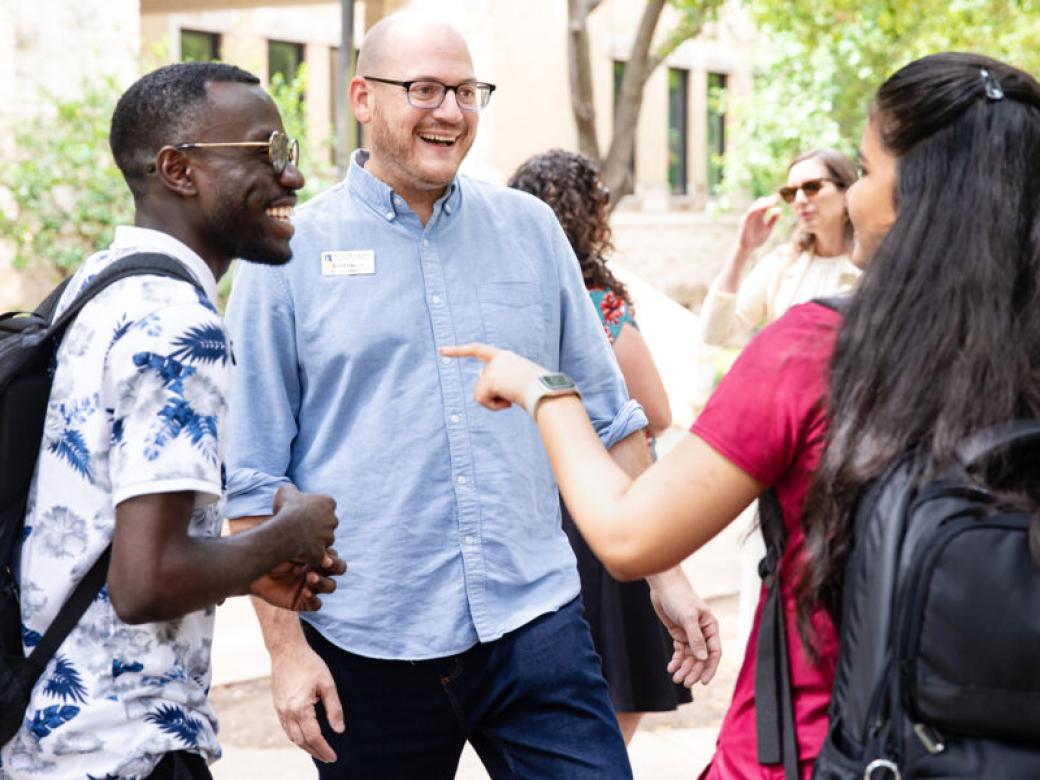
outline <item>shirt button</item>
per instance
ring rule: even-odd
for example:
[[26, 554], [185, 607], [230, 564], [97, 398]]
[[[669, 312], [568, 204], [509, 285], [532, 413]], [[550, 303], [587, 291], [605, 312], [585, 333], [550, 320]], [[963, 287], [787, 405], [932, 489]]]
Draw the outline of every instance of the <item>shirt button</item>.
[[458, 485], [465, 485], [467, 481], [466, 477], [464, 475], [460, 475], [455, 478]]
[[440, 296], [434, 294], [431, 298], [432, 303], [436, 304], [440, 304], [441, 300]]
[[449, 419], [453, 423], [459, 423], [461, 418], [458, 414], [452, 414]]
[[466, 536], [464, 539], [464, 543], [468, 545], [473, 545], [476, 541], [475, 537], [471, 536]]
[[391, 220], [393, 219], [395, 215], [393, 211], [388, 211], [385, 216], [387, 220]]
[[441, 359], [441, 362], [446, 365], [451, 363], [451, 358], [447, 356], [443, 356]]
[[423, 239], [422, 241], [422, 245], [423, 247], [427, 247], [429, 246], [429, 242], [428, 239]]

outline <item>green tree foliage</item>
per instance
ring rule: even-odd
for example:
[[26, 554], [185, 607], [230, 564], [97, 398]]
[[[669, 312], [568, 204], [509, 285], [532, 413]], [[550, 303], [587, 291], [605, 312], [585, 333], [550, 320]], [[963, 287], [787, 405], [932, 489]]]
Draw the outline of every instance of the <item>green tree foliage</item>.
[[84, 257], [110, 241], [115, 225], [128, 220], [132, 212], [132, 200], [120, 173], [112, 161], [108, 143], [108, 132], [111, 113], [120, 92], [114, 78], [96, 78], [85, 84], [81, 97], [67, 100], [52, 97], [46, 110], [37, 117], [16, 127], [14, 153], [0, 162], [0, 181], [11, 197], [9, 213], [0, 212], [0, 236], [13, 242], [15, 267], [22, 268], [29, 265], [52, 267], [63, 277], [72, 273]]
[[871, 95], [887, 76], [908, 62], [926, 54], [952, 50], [979, 52], [1002, 59], [1035, 74], [1040, 67], [1040, 0], [778, 0], [744, 0], [764, 40], [758, 48], [754, 99], [731, 107], [736, 126], [727, 157], [730, 188], [747, 189], [756, 195], [770, 190], [783, 178], [788, 160], [803, 149], [831, 145], [854, 155], [867, 114]]

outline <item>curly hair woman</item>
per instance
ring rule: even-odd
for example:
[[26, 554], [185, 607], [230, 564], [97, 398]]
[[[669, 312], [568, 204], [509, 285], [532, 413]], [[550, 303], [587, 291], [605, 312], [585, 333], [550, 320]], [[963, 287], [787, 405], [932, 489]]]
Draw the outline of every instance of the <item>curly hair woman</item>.
[[[608, 208], [609, 194], [600, 177], [597, 164], [584, 155], [557, 149], [532, 157], [520, 166], [507, 184], [538, 197], [553, 209], [576, 255], [588, 291], [611, 344], [631, 396], [642, 404], [649, 420], [649, 433], [659, 435], [672, 423], [667, 394], [649, 350], [637, 326], [629, 291], [608, 267], [608, 258], [613, 250]], [[672, 710], [691, 699], [688, 690], [671, 682], [665, 668], [672, 655], [672, 645], [655, 616], [645, 581], [622, 583], [610, 576], [582, 538], [562, 503], [563, 525], [577, 556], [584, 608], [626, 744], [633, 735], [644, 712]]]

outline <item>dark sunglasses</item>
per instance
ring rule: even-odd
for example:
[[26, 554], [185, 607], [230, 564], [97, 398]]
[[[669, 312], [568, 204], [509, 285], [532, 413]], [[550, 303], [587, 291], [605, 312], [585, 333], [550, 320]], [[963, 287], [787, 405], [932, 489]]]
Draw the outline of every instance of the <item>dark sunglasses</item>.
[[269, 159], [276, 175], [280, 175], [290, 162], [294, 165], [298, 165], [299, 157], [299, 147], [297, 141], [289, 138], [286, 134], [280, 131], [274, 131], [266, 142], [202, 142], [178, 144], [175, 148], [179, 150], [199, 149], [229, 147], [267, 147]]
[[787, 203], [792, 203], [794, 200], [799, 190], [803, 191], [807, 197], [812, 198], [818, 194], [826, 182], [837, 183], [834, 179], [824, 177], [824, 178], [813, 179], [807, 180], [796, 186], [785, 186], [778, 189], [777, 194]]

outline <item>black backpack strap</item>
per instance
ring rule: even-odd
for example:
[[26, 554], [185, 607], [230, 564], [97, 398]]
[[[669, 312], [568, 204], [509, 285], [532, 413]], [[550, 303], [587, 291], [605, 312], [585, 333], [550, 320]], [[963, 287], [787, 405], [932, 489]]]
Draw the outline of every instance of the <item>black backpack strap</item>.
[[[101, 272], [86, 285], [68, 306], [48, 328], [47, 337], [63, 332], [64, 328], [75, 318], [86, 303], [111, 284], [127, 277], [141, 275], [155, 275], [171, 277], [191, 284], [202, 292], [202, 287], [183, 263], [167, 255], [156, 253], [134, 253], [115, 261]], [[52, 313], [57, 304], [57, 298], [51, 302], [55, 294], [61, 295], [56, 289], [41, 305], [41, 309], [50, 302]]]
[[19, 668], [19, 675], [25, 691], [30, 691], [45, 669], [50, 660], [86, 611], [90, 604], [97, 596], [106, 580], [112, 545], [109, 545], [78, 584], [26, 659], [26, 663]]
[[786, 531], [779, 499], [775, 489], [770, 487], [759, 498], [760, 525], [768, 552], [759, 564], [759, 573], [766, 587], [756, 647], [755, 690], [755, 709], [757, 740], [757, 757], [760, 764], [771, 765], [783, 763], [785, 780], [800, 780], [798, 754], [785, 625], [780, 583], [780, 562], [786, 543]]
[[[20, 669], [19, 674], [26, 691], [31, 690], [51, 659], [100, 591], [106, 579], [111, 550], [109, 545], [73, 591]], [[78, 314], [86, 303], [111, 284], [121, 279], [137, 275], [157, 275], [170, 277], [188, 282], [204, 293], [200, 284], [181, 262], [169, 256], [156, 253], [134, 253], [114, 262], [90, 281], [62, 313], [49, 325], [43, 338], [60, 339], [68, 325]], [[49, 295], [37, 310], [37, 314], [50, 318], [69, 280], [65, 281]]]
[[848, 309], [852, 295], [850, 292], [845, 294], [830, 296], [824, 296], [811, 299], [812, 302], [834, 311], [844, 316]]

